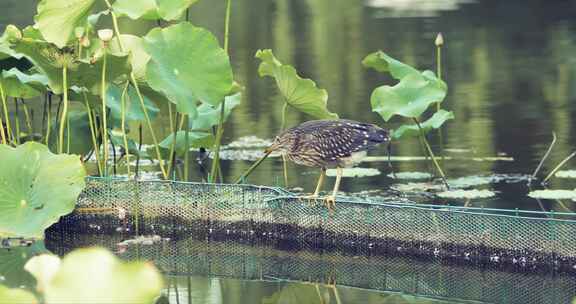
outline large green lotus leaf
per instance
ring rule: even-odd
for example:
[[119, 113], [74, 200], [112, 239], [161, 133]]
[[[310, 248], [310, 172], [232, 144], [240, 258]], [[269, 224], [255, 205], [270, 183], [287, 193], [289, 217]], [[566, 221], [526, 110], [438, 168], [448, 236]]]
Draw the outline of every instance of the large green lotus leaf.
[[[421, 124], [422, 131], [426, 134], [433, 129], [438, 129], [448, 120], [454, 119], [454, 115], [453, 112], [441, 109], [437, 112], [430, 118]], [[399, 139], [403, 137], [414, 137], [419, 136], [420, 132], [418, 127], [415, 123], [410, 125], [403, 125], [401, 126], [393, 132], [392, 137], [395, 139]]]
[[[216, 107], [206, 103], [202, 103], [198, 108], [198, 113], [197, 117], [193, 120], [191, 120], [189, 126], [190, 130], [211, 130], [212, 127], [218, 125], [221, 111], [222, 109], [222, 103]], [[237, 93], [230, 96], [225, 97], [225, 102], [224, 121], [226, 121], [230, 114], [233, 109], [240, 104], [242, 98], [241, 93]]]
[[[82, 109], [71, 109], [68, 113], [68, 119], [70, 132], [68, 132], [68, 124], [64, 130], [64, 152], [71, 154], [76, 154], [84, 157], [93, 150], [93, 146], [91, 138], [91, 133], [89, 123], [88, 114], [83, 105], [81, 105]], [[58, 144], [58, 139], [59, 125], [56, 121], [56, 116], [51, 123], [51, 135], [49, 139], [49, 147], [52, 152], [56, 153]], [[68, 135], [70, 135], [70, 147], [68, 152]]]
[[390, 57], [381, 51], [369, 55], [362, 61], [365, 66], [373, 68], [378, 71], [387, 71], [396, 79], [400, 80], [395, 86], [384, 85], [379, 87], [374, 90], [371, 96], [371, 103], [373, 111], [376, 112], [386, 121], [396, 115], [412, 118], [419, 117], [431, 104], [442, 102], [446, 95], [447, 88], [446, 84], [435, 76], [433, 72], [429, 71], [420, 72], [417, 70]]
[[103, 248], [88, 248], [75, 250], [63, 258], [60, 268], [46, 286], [44, 296], [47, 304], [76, 303], [120, 303], [154, 303], [154, 299], [159, 295], [163, 284], [161, 275], [155, 267], [150, 262], [134, 262], [124, 263], [111, 253]]
[[71, 212], [74, 208], [76, 200], [85, 185], [84, 179], [86, 172], [78, 156], [62, 154], [58, 155], [52, 154], [46, 146], [35, 142], [28, 142], [15, 148], [5, 145], [0, 145], [0, 206], [0, 235], [4, 235], [24, 237], [43, 237], [44, 230], [57, 221], [62, 216]]
[[[134, 35], [122, 34], [120, 39], [122, 42], [124, 52], [131, 53], [130, 59], [131, 67], [136, 79], [144, 79], [146, 74], [146, 65], [149, 61], [150, 57], [144, 49], [143, 42], [142, 38]], [[114, 39], [110, 45], [110, 48], [113, 53], [122, 53], [120, 46], [117, 39]]]
[[171, 20], [175, 20], [179, 19], [185, 10], [191, 5], [199, 0], [139, 0], [138, 5], [134, 5], [134, 0], [117, 0], [113, 6], [113, 10], [120, 15], [125, 15], [134, 20], [139, 19], [155, 20], [160, 19]]
[[193, 119], [196, 115], [196, 105], [198, 101], [206, 102], [213, 105], [219, 104], [230, 91], [233, 83], [232, 72], [228, 56], [224, 50], [220, 47], [215, 36], [206, 29], [196, 27], [187, 22], [183, 22], [163, 29], [157, 28], [150, 31], [144, 38], [144, 46], [151, 58], [147, 65], [146, 75], [148, 84], [155, 90], [162, 93], [171, 101], [177, 105], [177, 109], [182, 113], [189, 114]]
[[62, 48], [67, 45], [69, 41], [75, 38], [74, 33], [75, 28], [86, 24], [88, 16], [96, 1], [94, 0], [42, 0], [38, 5], [38, 12], [35, 18], [37, 28], [39, 29], [46, 41], [53, 43], [60, 48]]
[[109, 83], [122, 76], [127, 76], [131, 70], [130, 59], [128, 54], [117, 54], [107, 53], [94, 61], [80, 61], [75, 69], [70, 72], [70, 79], [69, 86], [73, 85], [88, 88], [93, 95], [101, 95], [101, 83], [102, 71], [104, 60], [104, 56], [106, 56], [106, 81]]
[[[139, 121], [145, 121], [145, 116], [144, 112], [142, 109], [139, 98], [133, 86], [129, 85], [125, 96], [126, 120]], [[115, 84], [108, 86], [106, 103], [108, 108], [111, 110], [111, 114], [115, 119], [120, 120], [122, 112], [122, 104], [121, 100], [123, 88]], [[152, 101], [145, 96], [143, 96], [145, 107], [150, 119], [154, 119], [160, 110]]]
[[23, 304], [35, 304], [39, 303], [35, 296], [30, 292], [26, 290], [18, 288], [13, 288], [11, 289], [5, 286], [0, 285], [0, 303]]
[[[175, 151], [177, 156], [181, 157], [185, 155], [186, 149], [186, 131], [178, 131], [176, 134], [176, 140], [174, 143], [174, 134], [170, 134], [163, 140], [159, 144], [161, 155], [163, 159], [170, 159], [170, 153], [172, 145], [175, 144]], [[211, 133], [207, 132], [195, 131], [189, 131], [188, 134], [188, 148], [212, 147], [214, 141], [214, 137]], [[147, 151], [148, 155], [155, 155], [154, 153], [153, 147], [149, 147]]]
[[36, 280], [31, 274], [24, 270], [24, 265], [33, 257], [43, 253], [50, 253], [45, 247], [44, 243], [40, 241], [36, 241], [31, 246], [19, 246], [4, 248], [0, 248], [0, 276], [3, 277], [2, 284], [12, 288], [22, 286], [33, 291], [36, 285]]
[[255, 56], [261, 60], [258, 70], [261, 77], [265, 76], [269, 76], [274, 78], [280, 92], [288, 104], [300, 111], [319, 119], [337, 119], [338, 115], [327, 110], [327, 102], [328, 96], [326, 90], [317, 88], [313, 80], [301, 78], [293, 67], [289, 65], [285, 65], [275, 58], [271, 50], [267, 49], [265, 50], [258, 50]]
[[[117, 147], [122, 147], [123, 149], [125, 148], [124, 137], [122, 131], [117, 129], [113, 129], [108, 131], [110, 137], [111, 143]], [[128, 149], [130, 154], [135, 155], [139, 155], [142, 157], [148, 157], [148, 154], [144, 151], [140, 151], [136, 142], [130, 138], [127, 137]]]
[[26, 74], [15, 68], [8, 70], [2, 71], [0, 79], [6, 96], [21, 98], [27, 98], [25, 99], [36, 97], [40, 95], [45, 91], [45, 87], [48, 85], [48, 81], [47, 77], [41, 74], [31, 74], [33, 75]]
[[52, 91], [56, 94], [62, 94], [62, 70], [57, 65], [56, 58], [60, 52], [54, 45], [44, 41], [24, 36], [19, 38], [13, 38], [9, 39], [10, 47], [12, 50], [20, 54], [33, 63], [37, 70], [43, 74], [48, 78], [48, 83]]

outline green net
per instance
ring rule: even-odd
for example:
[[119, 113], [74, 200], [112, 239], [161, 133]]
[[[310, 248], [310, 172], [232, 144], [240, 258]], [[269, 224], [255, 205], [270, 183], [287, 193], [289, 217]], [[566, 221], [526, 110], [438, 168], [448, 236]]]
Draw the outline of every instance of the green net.
[[[49, 232], [49, 237], [68, 245], [79, 242], [98, 243], [86, 237], [107, 239], [106, 235], [115, 238], [108, 246], [139, 235], [157, 235], [172, 239], [176, 246], [140, 247], [137, 251], [129, 250], [126, 257], [152, 258], [165, 273], [231, 276], [250, 279], [274, 278], [316, 281], [335, 280], [338, 284], [382, 290], [395, 290], [424, 295], [506, 303], [568, 303], [575, 294], [576, 252], [576, 214], [460, 207], [418, 204], [394, 194], [374, 200], [339, 197], [334, 212], [329, 212], [321, 201], [313, 202], [299, 198], [281, 189], [261, 186], [190, 183], [166, 181], [130, 181], [106, 178], [89, 178], [74, 213], [63, 218]], [[55, 248], [56, 253], [67, 250]], [[507, 301], [514, 298], [525, 301]]]
[[576, 259], [576, 214], [477, 208], [417, 204], [396, 195], [374, 201], [367, 199], [339, 198], [334, 212], [330, 212], [322, 203], [299, 198], [281, 189], [261, 186], [191, 183], [164, 181], [132, 181], [104, 178], [89, 178], [85, 189], [78, 200], [78, 210], [60, 221], [82, 231], [115, 231], [124, 229], [134, 234], [149, 234], [172, 235], [195, 233], [212, 237], [227, 236], [282, 240], [288, 246], [329, 249], [338, 248], [369, 254], [392, 254], [440, 257], [522, 266], [545, 265], [567, 270], [573, 269]]

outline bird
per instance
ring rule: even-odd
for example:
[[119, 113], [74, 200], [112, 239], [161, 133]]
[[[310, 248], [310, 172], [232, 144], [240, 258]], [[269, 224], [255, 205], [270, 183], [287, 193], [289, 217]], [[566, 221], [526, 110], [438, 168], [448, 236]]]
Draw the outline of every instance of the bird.
[[388, 142], [391, 140], [389, 131], [376, 125], [345, 119], [333, 119], [331, 120], [316, 120], [308, 121], [284, 131], [279, 134], [265, 151], [267, 153], [278, 152], [294, 163], [301, 165], [320, 168], [321, 172], [314, 193], [305, 197], [311, 199], [317, 199], [323, 184], [327, 168], [336, 168], [336, 179], [332, 193], [324, 198], [325, 205], [331, 210], [335, 207], [336, 198], [344, 168], [352, 167], [360, 162], [367, 154], [367, 150], [379, 144]]

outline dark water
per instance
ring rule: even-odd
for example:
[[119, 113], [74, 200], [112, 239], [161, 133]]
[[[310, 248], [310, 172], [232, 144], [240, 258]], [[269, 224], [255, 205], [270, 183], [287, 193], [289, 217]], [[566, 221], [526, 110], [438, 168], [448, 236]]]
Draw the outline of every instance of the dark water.
[[[445, 152], [456, 159], [445, 161], [447, 176], [452, 177], [498, 173], [531, 173], [546, 150], [554, 132], [558, 135], [558, 143], [541, 171], [546, 173], [575, 149], [574, 120], [576, 91], [573, 84], [576, 80], [576, 2], [565, 0], [510, 0], [504, 1], [482, 0], [292, 0], [233, 0], [230, 50], [236, 80], [246, 87], [243, 102], [227, 123], [224, 141], [228, 143], [242, 136], [254, 135], [263, 138], [272, 138], [280, 129], [282, 103], [271, 80], [258, 77], [255, 51], [262, 48], [272, 48], [279, 59], [295, 66], [302, 75], [313, 79], [329, 92], [329, 109], [346, 118], [376, 123], [389, 128], [398, 127], [400, 120], [384, 123], [370, 108], [369, 99], [371, 91], [379, 85], [392, 82], [387, 77], [365, 70], [359, 62], [369, 53], [381, 48], [392, 56], [421, 69], [435, 69], [435, 50], [433, 42], [437, 32], [442, 32], [445, 38], [444, 77], [450, 89], [442, 107], [454, 111], [456, 119], [447, 124], [443, 134], [444, 148], [465, 150], [465, 153]], [[294, 284], [301, 291], [311, 286], [291, 283], [252, 282], [195, 277], [198, 286], [233, 286], [226, 289], [206, 289], [203, 301], [214, 303], [234, 303], [222, 299], [231, 295], [239, 304], [244, 289], [256, 284], [261, 299], [248, 301], [265, 303], [264, 298], [286, 289], [290, 291]], [[542, 207], [536, 201], [525, 196], [528, 190], [524, 183], [498, 183], [488, 187], [500, 192], [496, 199], [469, 202], [487, 207], [575, 211], [576, 207], [572, 201], [544, 201]], [[208, 28], [221, 37], [223, 30], [224, 1], [199, 1], [190, 12], [191, 22]], [[5, 0], [0, 2], [0, 29], [10, 22], [22, 26], [32, 23], [36, 0]], [[386, 162], [362, 163], [363, 167], [379, 168], [385, 174], [375, 177], [344, 180], [342, 189], [348, 193], [385, 188], [391, 183]], [[267, 160], [250, 178], [250, 182], [258, 184], [281, 184], [281, 163], [277, 160]], [[304, 186], [306, 191], [311, 191], [318, 172], [309, 168], [290, 166], [290, 186]], [[423, 155], [418, 140], [404, 140], [394, 144], [394, 156], [412, 156]], [[342, 303], [422, 303], [417, 300], [392, 300], [363, 291], [361, 296]], [[229, 179], [239, 176], [251, 163], [242, 161], [224, 161], [223, 174]], [[429, 166], [423, 161], [395, 162], [396, 171], [427, 171]], [[287, 115], [289, 127], [310, 118], [290, 110]], [[148, 27], [123, 20], [120, 27], [144, 34]], [[556, 189], [573, 189], [576, 185], [569, 181], [553, 179], [550, 186]], [[471, 161], [473, 157], [489, 157], [510, 156], [514, 161]], [[169, 132], [167, 119], [156, 121], [161, 138]], [[188, 279], [178, 276], [170, 279], [178, 286]], [[433, 146], [438, 151], [439, 139], [432, 135]], [[322, 290], [329, 293], [331, 301], [335, 301], [333, 291]], [[149, 135], [145, 133], [145, 141], [151, 143]], [[573, 160], [565, 168], [574, 168]], [[383, 155], [385, 150], [379, 149], [376, 154]]]

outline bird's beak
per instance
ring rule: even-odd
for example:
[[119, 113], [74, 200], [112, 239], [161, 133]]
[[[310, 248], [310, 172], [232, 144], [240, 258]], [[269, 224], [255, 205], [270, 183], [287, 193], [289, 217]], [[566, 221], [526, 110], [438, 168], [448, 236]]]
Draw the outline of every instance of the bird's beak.
[[264, 150], [264, 153], [268, 154], [272, 152], [273, 151], [272, 146], [267, 148]]

